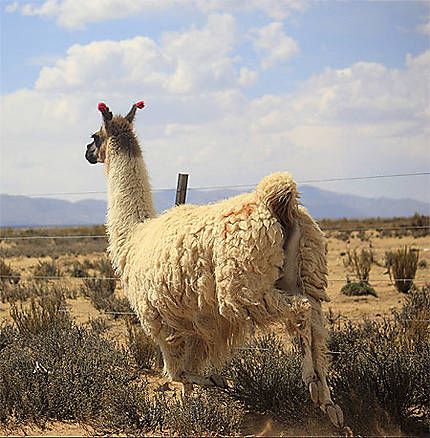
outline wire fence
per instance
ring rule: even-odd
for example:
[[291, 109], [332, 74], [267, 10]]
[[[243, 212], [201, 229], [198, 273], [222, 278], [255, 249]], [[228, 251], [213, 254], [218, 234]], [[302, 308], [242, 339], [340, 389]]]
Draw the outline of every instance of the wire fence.
[[[350, 228], [322, 228], [322, 231], [327, 232], [344, 232], [377, 231], [413, 230], [426, 229], [430, 229], [430, 225], [420, 226], [394, 226], [390, 227], [378, 226], [373, 226]], [[98, 238], [107, 238], [107, 234], [99, 235], [90, 235], [70, 235], [60, 236], [56, 235], [52, 236], [47, 235], [37, 236], [39, 235], [31, 236], [0, 236], [0, 240], [8, 241], [19, 240], [27, 240], [50, 239], [66, 240], [71, 239], [82, 239], [89, 238], [87, 239]]]
[[[68, 313], [72, 313], [89, 314], [96, 313], [110, 315], [124, 315], [137, 316], [136, 312], [120, 312], [114, 311], [92, 310], [81, 310], [68, 308], [66, 309], [59, 309], [58, 311], [63, 313], [67, 312]], [[356, 318], [352, 318], [341, 316], [337, 317], [336, 321], [344, 322], [349, 321], [379, 320], [384, 319], [388, 320], [392, 320], [394, 318], [389, 318], [385, 315], [378, 315], [380, 316]], [[430, 319], [419, 319], [401, 318], [397, 318], [403, 321], [414, 322], [430, 322]]]
[[[72, 280], [105, 281], [121, 281], [116, 277], [82, 276], [74, 276], [56, 275], [58, 276], [40, 275], [27, 276], [21, 275], [0, 275], [0, 279], [7, 280], [60, 280], [68, 281]], [[325, 232], [356, 232], [379, 231], [394, 231], [421, 230], [430, 229], [430, 225], [390, 226], [380, 226], [376, 225], [368, 225], [361, 227], [321, 228]], [[45, 240], [98, 239], [106, 239], [107, 235], [103, 234], [92, 235], [90, 234], [77, 234], [75, 235], [37, 235], [29, 236], [25, 235], [15, 236], [0, 236], [0, 241], [8, 241]], [[418, 176], [430, 175], [430, 172], [416, 172], [414, 173], [404, 173], [380, 175], [347, 177], [316, 179], [306, 179], [298, 181], [299, 184], [332, 182], [377, 179]], [[106, 194], [106, 191], [87, 191], [85, 192], [68, 192], [25, 194], [19, 195], [30, 197], [85, 195]], [[185, 188], [187, 190], [205, 190], [238, 189], [254, 188], [258, 184], [241, 184], [237, 185], [202, 186]], [[61, 309], [60, 312], [87, 313], [100, 313], [110, 315], [131, 315], [136, 316], [135, 312], [124, 312], [93, 310], [79, 310], [71, 309]], [[430, 278], [400, 278], [395, 281], [412, 281], [418, 283], [430, 283]], [[386, 282], [393, 285], [393, 280], [389, 278], [371, 278], [368, 282]], [[174, 191], [176, 188], [154, 188], [152, 192]], [[345, 282], [346, 278], [328, 278], [328, 282]], [[350, 321], [363, 321], [364, 318], [355, 319], [345, 318]], [[429, 322], [429, 320], [409, 320], [416, 321]]]
[[[108, 277], [86, 276], [80, 277], [82, 276], [38, 276], [4, 275], [0, 275], [0, 278], [7, 279], [14, 279], [37, 280], [79, 280], [102, 281], [121, 281], [121, 279], [117, 277]], [[430, 282], [430, 278], [396, 278], [395, 281], [403, 281], [426, 282]], [[377, 278], [373, 279], [371, 278], [367, 281], [372, 282], [389, 282], [392, 281], [388, 278]], [[347, 280], [344, 278], [328, 278], [327, 281], [332, 282], [344, 282]]]

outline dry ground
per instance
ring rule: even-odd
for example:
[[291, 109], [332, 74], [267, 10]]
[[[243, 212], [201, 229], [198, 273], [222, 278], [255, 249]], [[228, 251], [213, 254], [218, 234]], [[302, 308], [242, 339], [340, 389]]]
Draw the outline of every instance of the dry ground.
[[[386, 251], [397, 249], [407, 245], [420, 250], [420, 260], [426, 260], [426, 267], [419, 268], [416, 275], [418, 288], [425, 283], [418, 280], [430, 280], [430, 237], [413, 238], [412, 236], [402, 237], [386, 237], [382, 238], [373, 236], [373, 232], [367, 232], [364, 240], [358, 238], [356, 233], [347, 241], [334, 237], [330, 237], [328, 249], [329, 275], [330, 280], [328, 290], [332, 302], [324, 304], [325, 310], [346, 319], [379, 318], [385, 316], [389, 316], [394, 309], [400, 309], [404, 296], [398, 292], [391, 283], [389, 277], [385, 274], [384, 257]], [[346, 268], [343, 262], [346, 251], [355, 249], [367, 248], [371, 245], [377, 264], [373, 264], [370, 274], [370, 284], [375, 290], [378, 296], [349, 297], [340, 293], [341, 287], [346, 284], [346, 276], [353, 280], [354, 276], [350, 269]], [[34, 427], [29, 427], [12, 431], [0, 430], [0, 435], [19, 436], [90, 436], [91, 431], [73, 423], [50, 424], [47, 429], [41, 430]], [[318, 430], [317, 425], [309, 425], [308, 430], [286, 430], [275, 424], [269, 419], [260, 418], [257, 422], [254, 418], [244, 433], [254, 436], [301, 436], [318, 435], [325, 432]], [[23, 281], [32, 274], [39, 261], [52, 260], [48, 257], [30, 257], [23, 255], [11, 257], [4, 260], [16, 271], [20, 273]], [[99, 315], [87, 298], [80, 296], [76, 299], [68, 301], [72, 313], [78, 322], [84, 322]], [[68, 254], [59, 256], [56, 260], [57, 265], [64, 271], [76, 260], [82, 262], [86, 259], [92, 261], [105, 257], [105, 253], [92, 253], [84, 256]], [[121, 342], [124, 338], [125, 332], [125, 326], [122, 321], [118, 320], [113, 323], [109, 335]], [[0, 303], [0, 321], [10, 320], [8, 303]], [[159, 386], [165, 382], [164, 378], [155, 375], [152, 379], [155, 386]], [[67, 280], [68, 284], [78, 288], [82, 280]], [[4, 247], [11, 244], [3, 241], [0, 245]], [[391, 431], [395, 436], [399, 431]], [[121, 289], [116, 292], [122, 294]]]

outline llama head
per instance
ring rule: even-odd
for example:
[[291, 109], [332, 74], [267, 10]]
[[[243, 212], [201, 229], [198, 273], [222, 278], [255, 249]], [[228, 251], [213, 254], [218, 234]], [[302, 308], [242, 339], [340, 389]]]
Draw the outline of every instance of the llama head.
[[[122, 148], [127, 148], [127, 150], [134, 149], [139, 150], [133, 131], [133, 122], [137, 108], [144, 108], [144, 102], [142, 101], [132, 105], [131, 109], [125, 117], [119, 116], [114, 116], [108, 107], [103, 103], [99, 103], [98, 108], [102, 115], [103, 122], [99, 130], [91, 135], [92, 141], [87, 147], [85, 156], [88, 162], [92, 164], [101, 163], [105, 163], [109, 145], [110, 144], [118, 150]], [[116, 141], [108, 142], [113, 136]]]

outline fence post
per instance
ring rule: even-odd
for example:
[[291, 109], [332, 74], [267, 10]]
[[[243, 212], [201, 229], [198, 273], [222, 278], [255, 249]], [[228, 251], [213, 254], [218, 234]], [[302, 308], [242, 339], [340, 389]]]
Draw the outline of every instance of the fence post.
[[185, 204], [187, 190], [188, 174], [185, 174], [179, 173], [178, 176], [177, 188], [176, 193], [176, 198], [175, 205]]

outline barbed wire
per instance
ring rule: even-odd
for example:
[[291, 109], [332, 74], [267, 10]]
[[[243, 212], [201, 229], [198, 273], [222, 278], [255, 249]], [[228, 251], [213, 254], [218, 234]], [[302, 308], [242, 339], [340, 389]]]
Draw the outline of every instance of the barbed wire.
[[[80, 276], [32, 276], [10, 275], [0, 275], [0, 278], [11, 279], [36, 280], [90, 280], [97, 281], [95, 280], [108, 281], [121, 281], [121, 279], [117, 277], [112, 277]], [[395, 281], [402, 281], [425, 282], [430, 282], [430, 278], [396, 278]], [[367, 282], [386, 282], [384, 281], [393, 282], [388, 278], [376, 278], [374, 279], [370, 278]], [[347, 281], [347, 278], [328, 278], [327, 281], [337, 282], [340, 281]], [[142, 276], [141, 279], [145, 279]]]
[[[377, 230], [375, 231], [394, 230], [409, 230], [426, 229], [430, 229], [430, 225], [423, 226], [392, 226], [394, 227], [375, 226], [363, 228], [359, 227], [355, 228], [321, 228], [323, 232], [344, 231], [344, 232], [348, 231], [352, 232], [357, 231], [370, 231]], [[62, 239], [98, 238], [107, 238], [107, 235], [77, 235], [55, 236], [44, 235], [40, 236], [12, 236], [6, 237], [0, 236], [0, 240], [18, 240], [57, 239], [61, 240]]]
[[[319, 183], [360, 180], [377, 179], [401, 177], [418, 176], [430, 175], [430, 172], [413, 172], [409, 173], [404, 173], [379, 175], [348, 177], [340, 177], [317, 179], [306, 179], [297, 181], [298, 184]], [[84, 192], [58, 192], [54, 193], [20, 194], [13, 194], [13, 196], [37, 197], [48, 196], [66, 196], [70, 195], [72, 196], [81, 195], [106, 194], [108, 191], [88, 191]], [[258, 183], [252, 184], [222, 185], [189, 187], [187, 190], [210, 190], [236, 188], [249, 188], [256, 187]], [[151, 192], [172, 191], [176, 190], [175, 186], [171, 188], [153, 188]]]
[[113, 311], [95, 310], [85, 310], [65, 309], [59, 309], [58, 311], [63, 313], [67, 312], [80, 313], [94, 313], [96, 312], [104, 314], [121, 315], [131, 315], [136, 316], [138, 315], [134, 312]]
[[70, 239], [91, 238], [107, 238], [107, 235], [71, 235], [69, 236], [18, 236], [4, 237], [0, 236], [0, 240], [18, 240], [49, 239]]
[[[68, 309], [59, 309], [58, 312], [81, 313], [85, 314], [94, 313], [98, 313], [110, 315], [128, 315], [139, 316], [134, 312], [113, 311], [95, 310], [90, 309], [88, 310], [79, 310], [70, 308]], [[341, 316], [337, 318], [335, 322], [360, 321], [372, 320], [383, 319], [387, 319], [391, 320], [395, 318], [389, 318], [385, 315], [382, 315], [373, 317], [353, 318], [349, 318], [345, 316]], [[420, 322], [430, 322], [430, 319], [417, 319], [401, 318], [397, 318], [403, 321]]]
[[383, 227], [385, 226], [378, 227], [378, 226], [362, 228], [359, 227], [355, 228], [321, 228], [321, 230], [325, 232], [332, 231], [366, 231], [377, 230], [375, 231], [383, 230], [381, 231], [388, 230], [403, 230], [424, 229], [429, 229], [430, 225], [425, 225], [427, 226], [407, 226], [403, 227], [401, 226]]

